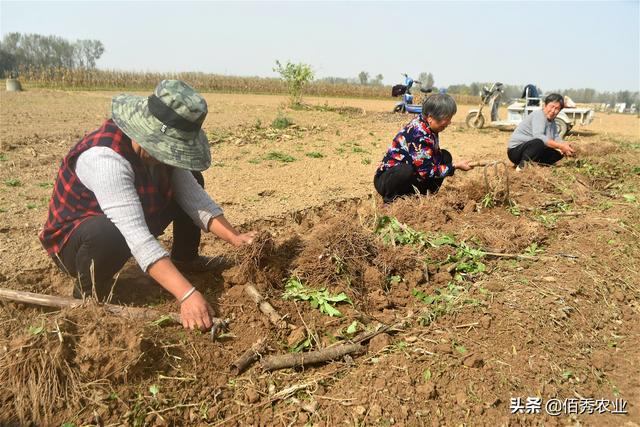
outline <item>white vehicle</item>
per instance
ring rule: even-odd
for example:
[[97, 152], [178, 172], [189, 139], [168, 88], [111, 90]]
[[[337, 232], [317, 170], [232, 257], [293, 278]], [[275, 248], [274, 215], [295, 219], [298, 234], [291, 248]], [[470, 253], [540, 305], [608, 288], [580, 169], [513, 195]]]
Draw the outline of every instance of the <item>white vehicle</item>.
[[[501, 83], [496, 82], [489, 88], [484, 87], [479, 108], [470, 110], [465, 121], [467, 126], [479, 129], [485, 127], [485, 125], [493, 127], [516, 126], [530, 113], [542, 108], [542, 97], [527, 97], [516, 100], [507, 107], [507, 120], [500, 120], [498, 116], [498, 101], [503, 92]], [[594, 111], [591, 109], [579, 108], [563, 108], [555, 119], [556, 126], [561, 139], [575, 126], [580, 125], [584, 126], [591, 123], [594, 118]], [[483, 114], [484, 107], [488, 107], [491, 115], [491, 120], [487, 123]]]

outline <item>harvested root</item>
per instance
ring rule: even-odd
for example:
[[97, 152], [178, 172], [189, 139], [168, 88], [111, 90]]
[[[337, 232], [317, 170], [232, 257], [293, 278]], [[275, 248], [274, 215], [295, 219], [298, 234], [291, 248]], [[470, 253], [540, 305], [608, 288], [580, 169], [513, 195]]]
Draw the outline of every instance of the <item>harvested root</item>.
[[249, 245], [244, 245], [238, 249], [235, 256], [238, 267], [238, 277], [245, 281], [255, 282], [261, 270], [266, 267], [267, 261], [273, 254], [275, 250], [275, 243], [271, 235], [268, 231], [262, 231], [254, 237], [253, 242]]
[[279, 328], [287, 328], [292, 329], [293, 325], [289, 324], [273, 307], [270, 303], [266, 301], [262, 295], [258, 292], [256, 288], [252, 285], [248, 284], [244, 286], [244, 292], [257, 304], [260, 311], [268, 317], [270, 322], [275, 326]]
[[267, 350], [267, 343], [262, 339], [260, 339], [256, 342], [247, 350], [235, 361], [231, 364], [231, 369], [237, 376], [243, 372], [247, 369], [263, 355]]
[[55, 411], [63, 409], [60, 402], [76, 402], [82, 397], [82, 382], [76, 369], [69, 364], [68, 343], [59, 341], [55, 336], [42, 333], [25, 339], [22, 344], [14, 343], [15, 348], [9, 351], [0, 361], [0, 381], [5, 392], [11, 393], [10, 405], [15, 412], [2, 414], [1, 418], [15, 416], [24, 426], [34, 421], [38, 424], [47, 425]]
[[312, 286], [321, 286], [341, 284], [345, 282], [349, 283], [351, 288], [361, 293], [366, 293], [363, 288], [364, 274], [367, 268], [371, 267], [378, 254], [378, 243], [374, 235], [362, 227], [352, 215], [343, 214], [329, 220], [320, 226], [306, 239], [304, 248], [294, 265], [296, 273], [299, 277]]
[[264, 370], [269, 371], [316, 364], [340, 358], [348, 354], [357, 354], [365, 352], [365, 347], [358, 343], [354, 344], [344, 344], [315, 351], [300, 353], [296, 353], [272, 356], [264, 359], [261, 364]]

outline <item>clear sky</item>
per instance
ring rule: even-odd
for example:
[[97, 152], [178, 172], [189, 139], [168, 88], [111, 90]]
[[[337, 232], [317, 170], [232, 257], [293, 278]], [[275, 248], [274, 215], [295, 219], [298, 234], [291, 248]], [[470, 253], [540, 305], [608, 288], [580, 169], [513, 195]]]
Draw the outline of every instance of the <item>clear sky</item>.
[[98, 64], [100, 68], [147, 71], [198, 71], [234, 75], [276, 76], [272, 69], [276, 59], [310, 63], [318, 76], [355, 77], [363, 70], [373, 76], [382, 74], [386, 84], [401, 83], [401, 73], [433, 72], [436, 87], [478, 81], [499, 81], [509, 84], [534, 83], [544, 90], [590, 87], [602, 91], [639, 90], [640, 84], [640, 0], [595, 2], [315, 2], [96, 2], [92, 1], [76, 2], [0, 2], [0, 33], [17, 32], [61, 36], [70, 40], [95, 39], [102, 41], [106, 50]]

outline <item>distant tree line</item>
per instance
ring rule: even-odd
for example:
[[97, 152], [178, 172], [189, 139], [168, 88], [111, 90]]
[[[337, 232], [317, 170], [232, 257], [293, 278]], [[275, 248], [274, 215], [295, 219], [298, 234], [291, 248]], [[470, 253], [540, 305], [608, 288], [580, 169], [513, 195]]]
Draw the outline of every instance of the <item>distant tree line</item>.
[[72, 42], [57, 36], [47, 36], [36, 34], [24, 34], [15, 32], [6, 34], [0, 42], [0, 73], [7, 76], [12, 73], [16, 74], [19, 68], [47, 68], [52, 67], [73, 69], [80, 68], [95, 68], [96, 62], [104, 52], [103, 43], [97, 40], [79, 40]]
[[[615, 92], [599, 92], [592, 88], [572, 89], [558, 89], [552, 90], [546, 93], [559, 93], [563, 95], [568, 96], [575, 102], [580, 103], [606, 103], [612, 105], [616, 103], [626, 103], [628, 108], [632, 104], [636, 104], [640, 101], [639, 92], [633, 92], [628, 90]], [[468, 85], [464, 84], [450, 85], [447, 90], [451, 94], [478, 96], [485, 85], [488, 89], [493, 83], [474, 82]], [[523, 92], [524, 84], [522, 85], [503, 85], [503, 92], [502, 101], [507, 102], [511, 99], [520, 98]], [[540, 94], [544, 92], [538, 87]]]

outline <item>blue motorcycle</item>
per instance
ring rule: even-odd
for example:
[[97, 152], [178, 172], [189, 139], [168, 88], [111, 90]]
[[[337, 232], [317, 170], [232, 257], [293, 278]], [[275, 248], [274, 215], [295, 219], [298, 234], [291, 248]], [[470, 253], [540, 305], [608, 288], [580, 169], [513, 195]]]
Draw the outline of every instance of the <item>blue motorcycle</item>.
[[[414, 97], [411, 93], [411, 90], [414, 84], [421, 85], [421, 81], [414, 80], [406, 74], [402, 74], [405, 78], [404, 84], [396, 85], [392, 87], [392, 96], [395, 97], [402, 96], [402, 101], [397, 103], [392, 111], [396, 113], [398, 112], [418, 114], [421, 113], [422, 105], [418, 104], [413, 104]], [[431, 93], [433, 89], [420, 87], [420, 91], [426, 94]]]

